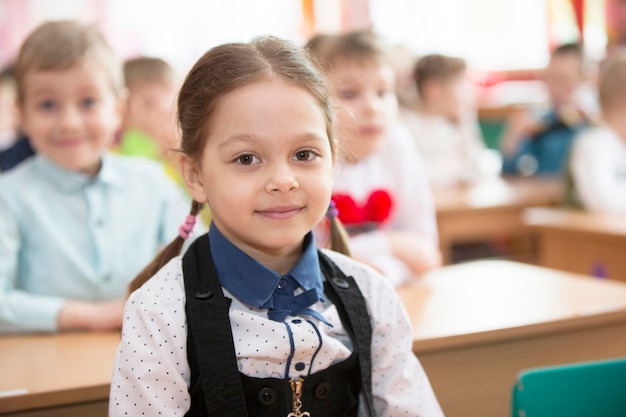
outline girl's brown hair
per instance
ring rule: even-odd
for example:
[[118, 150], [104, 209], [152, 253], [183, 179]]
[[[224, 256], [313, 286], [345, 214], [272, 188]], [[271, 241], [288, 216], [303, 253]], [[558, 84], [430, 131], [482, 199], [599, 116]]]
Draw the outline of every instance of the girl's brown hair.
[[[259, 38], [249, 43], [231, 43], [218, 46], [210, 50], [199, 59], [188, 74], [181, 88], [178, 99], [178, 120], [181, 131], [181, 152], [195, 164], [199, 164], [211, 129], [213, 112], [222, 97], [238, 88], [260, 81], [278, 78], [290, 84], [304, 89], [314, 97], [324, 114], [327, 133], [334, 153], [336, 147], [333, 131], [333, 112], [326, 84], [314, 65], [306, 56], [302, 50], [290, 42], [270, 36]], [[129, 293], [138, 288], [181, 251], [184, 241], [179, 235], [158, 254], [156, 258], [129, 284]], [[330, 220], [331, 234], [331, 249], [348, 254], [348, 247], [339, 220], [335, 218]], [[190, 214], [197, 215], [203, 204], [193, 201]]]

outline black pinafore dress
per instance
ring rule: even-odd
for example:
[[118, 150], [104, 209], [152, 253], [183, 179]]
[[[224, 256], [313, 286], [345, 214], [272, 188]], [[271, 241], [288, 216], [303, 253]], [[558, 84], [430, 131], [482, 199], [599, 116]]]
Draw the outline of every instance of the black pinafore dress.
[[346, 275], [323, 253], [319, 252], [320, 265], [325, 279], [325, 294], [336, 306], [343, 324], [354, 343], [354, 351], [349, 358], [320, 372], [301, 378], [300, 409], [295, 409], [293, 385], [289, 379], [263, 378], [253, 378], [240, 373], [238, 369], [229, 315], [230, 299], [224, 296], [212, 259], [207, 235], [203, 235], [194, 242], [183, 257], [183, 269], [186, 297], [186, 313], [188, 326], [187, 355], [191, 371], [189, 392], [191, 397], [191, 406], [185, 416], [236, 417], [350, 417], [358, 415], [359, 394], [363, 393], [370, 416], [374, 417], [371, 383], [371, 327], [365, 301], [354, 279]]

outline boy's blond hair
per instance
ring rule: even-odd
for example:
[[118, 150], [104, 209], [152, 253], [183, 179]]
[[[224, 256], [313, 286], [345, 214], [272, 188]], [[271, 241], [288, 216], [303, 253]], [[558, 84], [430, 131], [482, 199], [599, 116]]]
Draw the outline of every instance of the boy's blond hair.
[[86, 62], [93, 63], [105, 72], [109, 80], [112, 90], [117, 97], [122, 96], [124, 89], [122, 67], [121, 63], [101, 33], [93, 26], [74, 21], [65, 20], [46, 22], [37, 27], [26, 39], [22, 45], [15, 66], [15, 70], [17, 85], [17, 97], [21, 103], [24, 98], [24, 80], [27, 73], [37, 71], [60, 71], [68, 69], [79, 63]]
[[357, 30], [335, 35], [317, 35], [310, 40], [307, 45], [307, 49], [309, 53], [325, 71], [332, 70], [333, 67], [342, 66], [348, 61], [356, 61], [362, 63], [388, 64], [391, 65], [391, 58], [389, 50], [377, 34], [370, 30]]
[[613, 57], [609, 58], [604, 67], [600, 77], [599, 90], [599, 100], [602, 111], [605, 112], [618, 108], [626, 107], [626, 52], [621, 51]]
[[124, 64], [124, 76], [127, 89], [131, 91], [134, 89], [146, 84], [174, 85], [176, 81], [176, 75], [172, 66], [162, 59], [153, 57], [138, 57], [129, 59]]

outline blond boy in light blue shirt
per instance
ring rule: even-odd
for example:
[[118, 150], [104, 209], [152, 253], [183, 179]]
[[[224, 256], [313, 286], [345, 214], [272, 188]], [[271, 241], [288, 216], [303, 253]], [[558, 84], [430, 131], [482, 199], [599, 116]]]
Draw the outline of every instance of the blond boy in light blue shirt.
[[121, 121], [124, 95], [121, 65], [97, 29], [75, 22], [46, 22], [31, 33], [22, 46], [16, 64], [18, 102], [24, 128], [38, 155], [0, 179], [0, 318], [0, 332], [116, 329], [121, 326], [123, 303], [126, 285], [156, 253], [161, 245], [176, 235], [178, 223], [188, 210], [189, 201], [166, 176], [160, 166], [151, 162], [105, 154]]

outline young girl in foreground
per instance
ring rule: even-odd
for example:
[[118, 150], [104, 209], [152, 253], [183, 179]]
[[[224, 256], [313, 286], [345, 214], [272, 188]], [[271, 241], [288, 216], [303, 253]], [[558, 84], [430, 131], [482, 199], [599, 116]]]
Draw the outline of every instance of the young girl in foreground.
[[[422, 368], [411, 350], [412, 334], [406, 314], [389, 283], [376, 272], [338, 253], [316, 250], [311, 231], [327, 212], [331, 196], [334, 154], [332, 112], [324, 81], [296, 46], [274, 38], [263, 38], [248, 44], [226, 44], [210, 50], [193, 66], [180, 92], [178, 107], [182, 136], [182, 174], [194, 201], [189, 219], [176, 240], [137, 278], [131, 290], [146, 281], [127, 301], [122, 336], [111, 385], [110, 415], [225, 416], [439, 416], [443, 415]], [[190, 223], [204, 202], [210, 205], [214, 219], [209, 234], [196, 239], [183, 257], [173, 257], [181, 247]]]

